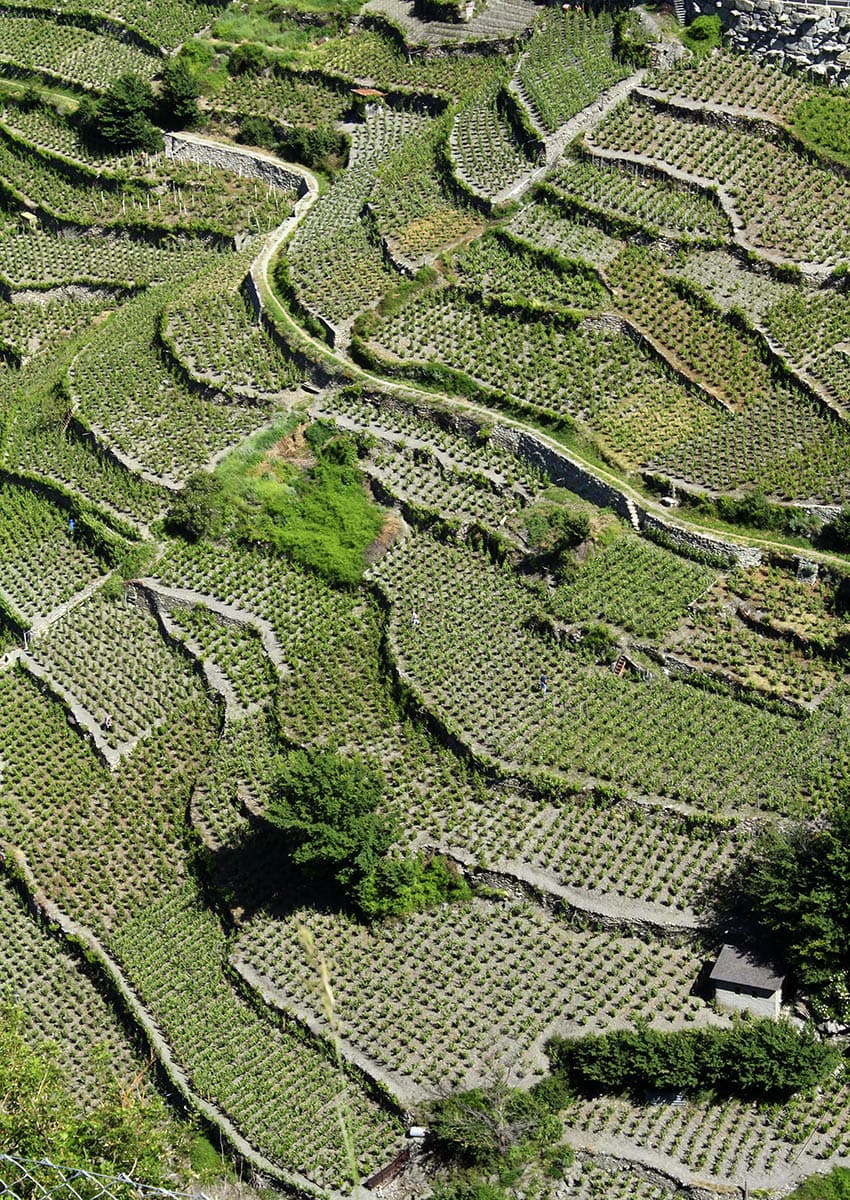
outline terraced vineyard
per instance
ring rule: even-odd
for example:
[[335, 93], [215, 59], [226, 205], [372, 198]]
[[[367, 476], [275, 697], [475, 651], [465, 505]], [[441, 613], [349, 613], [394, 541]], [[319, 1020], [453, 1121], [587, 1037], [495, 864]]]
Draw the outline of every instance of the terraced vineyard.
[[[18, 1007], [31, 1045], [50, 1035], [82, 1106], [147, 1081], [174, 1101], [174, 1126], [201, 1121], [254, 1186], [338, 1199], [398, 1158], [397, 1196], [469, 1200], [658, 1200], [717, 1194], [785, 1195], [805, 1174], [850, 1162], [850, 1102], [845, 1067], [804, 1092], [767, 1104], [692, 1087], [592, 1096], [562, 1090], [545, 1055], [548, 1038], [646, 1027], [657, 1032], [737, 1028], [704, 982], [722, 941], [708, 899], [764, 832], [802, 821], [811, 841], [850, 789], [850, 569], [850, 312], [847, 172], [793, 137], [798, 107], [828, 92], [728, 50], [649, 69], [645, 43], [672, 36], [665, 17], [491, 0], [452, 22], [448, 7], [370, 0], [362, 12], [308, 0], [243, 6], [66, 0], [51, 11], [9, 3], [0, 21], [0, 615], [0, 1002]], [[548, 1106], [552, 1147], [509, 1158], [516, 1173], [458, 1183], [445, 1163], [405, 1139], [405, 1125], [437, 1123], [440, 1098], [509, 1084]], [[332, 762], [338, 809], [346, 770], [374, 786], [373, 847], [317, 869], [285, 807], [291, 778]], [[160, 125], [194, 123], [165, 156], [103, 126], [128, 71]], [[785, 1011], [832, 1038], [823, 999], [787, 991]], [[184, 1156], [167, 1163], [167, 1181], [200, 1191], [216, 1185]]]

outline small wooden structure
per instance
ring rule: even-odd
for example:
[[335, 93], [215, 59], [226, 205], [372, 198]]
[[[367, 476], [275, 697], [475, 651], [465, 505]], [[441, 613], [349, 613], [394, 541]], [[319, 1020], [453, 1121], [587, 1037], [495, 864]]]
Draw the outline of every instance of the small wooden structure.
[[730, 945], [724, 945], [709, 977], [718, 1007], [731, 1012], [748, 1012], [761, 1017], [779, 1018], [780, 1013], [782, 988], [785, 977], [777, 968], [775, 963], [763, 960], [749, 952]]

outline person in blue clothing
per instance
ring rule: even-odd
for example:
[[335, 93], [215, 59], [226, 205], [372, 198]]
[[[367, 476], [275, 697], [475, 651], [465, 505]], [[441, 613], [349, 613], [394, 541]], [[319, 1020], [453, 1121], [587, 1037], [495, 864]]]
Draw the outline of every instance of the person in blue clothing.
[[548, 682], [547, 673], [544, 671], [541, 675], [541, 690], [544, 697], [548, 694]]
[[72, 538], [75, 533], [75, 521], [73, 517], [69, 517], [68, 524], [69, 532]]

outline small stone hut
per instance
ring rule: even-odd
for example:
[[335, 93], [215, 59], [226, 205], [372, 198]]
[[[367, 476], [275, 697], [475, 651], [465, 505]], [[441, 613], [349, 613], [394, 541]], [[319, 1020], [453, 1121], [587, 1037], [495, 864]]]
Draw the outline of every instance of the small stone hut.
[[750, 953], [730, 945], [724, 945], [710, 974], [709, 978], [714, 987], [714, 995], [718, 1007], [731, 1012], [747, 1012], [763, 1017], [778, 1018], [780, 1014], [782, 987], [786, 975], [779, 973], [775, 963], [762, 960]]

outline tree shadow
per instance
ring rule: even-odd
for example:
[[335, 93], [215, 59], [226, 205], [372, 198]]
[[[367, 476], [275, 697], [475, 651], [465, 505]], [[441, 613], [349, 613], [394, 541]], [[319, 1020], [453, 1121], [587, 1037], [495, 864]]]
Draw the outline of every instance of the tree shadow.
[[239, 840], [205, 853], [204, 860], [208, 884], [233, 921], [244, 922], [261, 913], [276, 919], [286, 919], [303, 906], [324, 911], [343, 911], [346, 907], [338, 885], [332, 878], [323, 879], [300, 868], [290, 860], [290, 850], [284, 834], [275, 826], [259, 817], [253, 817], [249, 828]]

